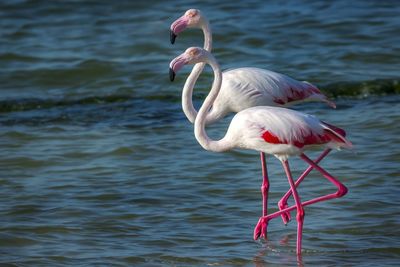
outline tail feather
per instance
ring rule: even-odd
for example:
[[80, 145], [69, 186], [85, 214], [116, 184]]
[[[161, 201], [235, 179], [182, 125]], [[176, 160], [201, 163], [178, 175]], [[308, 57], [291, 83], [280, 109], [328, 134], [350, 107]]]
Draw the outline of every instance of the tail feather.
[[351, 148], [353, 147], [353, 144], [348, 140], [345, 137], [346, 134], [345, 131], [339, 128], [329, 124], [323, 123], [324, 131], [325, 129], [325, 134], [328, 135], [331, 140], [338, 144], [339, 144], [340, 147]]
[[339, 134], [344, 137], [346, 137], [346, 133], [344, 129], [338, 127], [331, 124], [324, 122], [326, 121], [321, 121], [325, 127], [327, 127], [331, 129], [332, 129]]
[[330, 107], [335, 109], [336, 108], [336, 104], [332, 101], [325, 95], [314, 85], [307, 81], [301, 81], [305, 84], [306, 84], [311, 91], [312, 93], [309, 97], [309, 99], [313, 99], [313, 100], [325, 102]]
[[321, 93], [317, 94], [319, 93], [314, 93], [308, 97], [310, 98], [308, 99], [312, 99], [312, 100], [325, 102], [329, 107], [330, 105], [330, 107], [335, 109], [336, 108], [336, 104], [328, 98], [328, 97]]

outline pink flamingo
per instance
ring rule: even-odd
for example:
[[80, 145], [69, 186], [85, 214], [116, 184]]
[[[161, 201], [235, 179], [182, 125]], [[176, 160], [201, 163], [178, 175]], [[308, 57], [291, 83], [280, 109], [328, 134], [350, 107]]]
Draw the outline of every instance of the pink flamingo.
[[[247, 108], [258, 106], [288, 106], [307, 101], [323, 101], [333, 108], [336, 108], [335, 104], [324, 95], [320, 91], [317, 87], [305, 81], [300, 82], [285, 75], [263, 69], [246, 67], [242, 68], [233, 69], [223, 72], [223, 79], [220, 92], [213, 104], [212, 108], [206, 117], [206, 124], [211, 124], [221, 119], [231, 112], [238, 112]], [[212, 35], [210, 26], [206, 17], [198, 9], [189, 9], [179, 18], [171, 24], [170, 31], [171, 43], [175, 43], [176, 36], [187, 28], [199, 28], [203, 30], [204, 36], [204, 49], [211, 52], [212, 44]], [[192, 102], [193, 87], [204, 68], [205, 63], [199, 63], [194, 66], [192, 71], [187, 79], [182, 92], [182, 105], [184, 113], [190, 122], [194, 123], [197, 113]], [[263, 200], [263, 205], [262, 213], [265, 217], [267, 213], [267, 198], [269, 187], [267, 168], [265, 154], [260, 152], [263, 180], [261, 188]], [[290, 189], [278, 203], [278, 205], [281, 210], [287, 207], [287, 201], [290, 196], [291, 192]], [[314, 167], [309, 167], [296, 183], [298, 185]], [[287, 224], [290, 219], [290, 212], [282, 214], [283, 223]], [[326, 150], [319, 159], [320, 162], [331, 150]], [[171, 74], [171, 80], [175, 79]]]
[[[312, 146], [322, 146], [331, 148], [349, 148], [353, 145], [344, 137], [343, 130], [319, 120], [313, 116], [291, 110], [278, 107], [257, 106], [242, 110], [234, 116], [224, 137], [220, 140], [216, 141], [209, 138], [205, 130], [206, 120], [208, 112], [216, 100], [221, 89], [222, 79], [222, 73], [216, 60], [208, 51], [198, 47], [190, 47], [182, 54], [170, 62], [170, 72], [173, 77], [185, 64], [207, 63], [212, 67], [215, 77], [210, 91], [199, 111], [195, 120], [194, 127], [195, 137], [204, 149], [216, 152], [222, 152], [237, 148], [254, 150], [273, 155], [281, 161], [289, 182], [292, 193], [295, 201], [295, 205], [266, 216], [260, 218], [254, 230], [254, 238], [266, 233], [267, 226], [269, 220], [284, 213], [296, 209], [297, 213], [296, 219], [298, 224], [296, 249], [297, 255], [301, 254], [303, 224], [304, 218], [304, 206], [324, 200], [340, 197], [346, 194], [347, 188], [335, 178], [305, 155], [303, 151]], [[338, 188], [336, 193], [323, 196], [301, 203], [289, 166], [288, 157], [297, 155], [318, 171]]]

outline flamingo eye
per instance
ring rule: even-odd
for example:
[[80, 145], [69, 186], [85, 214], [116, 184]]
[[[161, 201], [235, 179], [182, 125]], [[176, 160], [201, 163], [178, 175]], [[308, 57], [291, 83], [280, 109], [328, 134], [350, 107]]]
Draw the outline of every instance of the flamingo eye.
[[191, 56], [197, 56], [199, 53], [198, 49], [192, 49], [187, 53]]
[[196, 10], [192, 10], [188, 12], [187, 15], [188, 16], [191, 18], [195, 17], [197, 15], [197, 11]]

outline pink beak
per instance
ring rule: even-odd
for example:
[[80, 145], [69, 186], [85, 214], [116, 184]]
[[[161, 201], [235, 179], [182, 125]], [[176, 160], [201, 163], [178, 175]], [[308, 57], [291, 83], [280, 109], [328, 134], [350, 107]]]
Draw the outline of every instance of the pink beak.
[[182, 55], [181, 55], [172, 60], [169, 66], [169, 72], [170, 80], [173, 81], [175, 77], [176, 73], [177, 72], [185, 65], [187, 64], [187, 61], [184, 54]]
[[179, 18], [174, 22], [171, 24], [170, 31], [170, 38], [171, 44], [174, 44], [176, 38], [178, 34], [184, 30], [187, 27], [188, 23], [188, 19], [184, 14], [183, 16]]

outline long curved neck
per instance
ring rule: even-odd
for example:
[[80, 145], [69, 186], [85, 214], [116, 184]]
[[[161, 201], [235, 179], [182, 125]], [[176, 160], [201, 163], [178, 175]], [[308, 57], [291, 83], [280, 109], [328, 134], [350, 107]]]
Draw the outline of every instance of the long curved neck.
[[[209, 52], [211, 52], [212, 48], [212, 33], [211, 28], [208, 21], [206, 20], [205, 20], [202, 26], [202, 30], [204, 35], [204, 49], [208, 51]], [[206, 64], [204, 63], [203, 63], [204, 65]]]
[[[193, 105], [193, 89], [196, 82], [202, 72], [204, 68], [206, 63], [197, 63], [193, 68], [184, 85], [182, 93], [182, 108], [186, 116], [191, 123], [194, 123], [195, 119], [197, 115], [197, 112]], [[209, 21], [205, 21], [202, 27], [202, 29], [204, 36], [204, 49], [211, 53], [212, 45], [212, 34], [210, 26], [208, 22]], [[213, 119], [209, 117], [209, 121], [213, 121]]]
[[194, 126], [194, 130], [195, 136], [197, 140], [204, 149], [216, 152], [220, 152], [228, 150], [231, 148], [231, 144], [227, 141], [225, 137], [220, 140], [216, 141], [209, 138], [205, 130], [206, 118], [208, 112], [219, 93], [221, 87], [222, 79], [222, 73], [220, 68], [214, 57], [210, 56], [208, 62], [212, 68], [214, 73], [214, 79], [211, 90], [206, 98], [203, 103], [197, 115]]
[[193, 105], [192, 99], [193, 95], [193, 89], [196, 82], [203, 70], [205, 65], [204, 63], [199, 63], [194, 66], [184, 85], [184, 87], [182, 93], [182, 108], [186, 116], [191, 123], [194, 123], [195, 120], [197, 115], [197, 111], [195, 109]]

